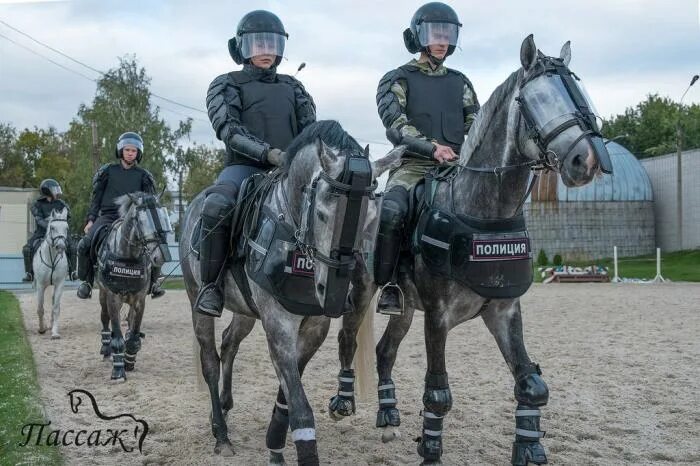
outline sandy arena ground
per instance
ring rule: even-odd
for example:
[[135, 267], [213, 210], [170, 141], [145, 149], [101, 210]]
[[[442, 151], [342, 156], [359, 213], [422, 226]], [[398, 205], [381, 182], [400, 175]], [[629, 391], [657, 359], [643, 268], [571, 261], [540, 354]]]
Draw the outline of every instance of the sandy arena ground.
[[[543, 441], [551, 464], [584, 465], [700, 463], [700, 284], [626, 285], [595, 284], [535, 285], [522, 300], [526, 342], [533, 361], [539, 362], [550, 389], [550, 402], [543, 410], [542, 426], [548, 433]], [[159, 301], [148, 300], [143, 328], [146, 337], [135, 368], [124, 385], [109, 384], [110, 365], [100, 358], [98, 300], [79, 301], [71, 289], [63, 295], [60, 340], [50, 340], [50, 333], [39, 335], [33, 295], [20, 295], [26, 325], [36, 362], [43, 401], [53, 427], [97, 429], [91, 409], [72, 414], [66, 393], [77, 388], [91, 391], [105, 415], [131, 413], [148, 421], [150, 428], [142, 453], [125, 453], [118, 447], [85, 448], [73, 446], [62, 448], [68, 464], [215, 464], [260, 465], [266, 463], [265, 434], [277, 386], [260, 324], [242, 345], [234, 369], [234, 408], [227, 419], [236, 455], [228, 459], [213, 455], [214, 440], [209, 427], [209, 394], [197, 390], [193, 367], [192, 332], [189, 305], [185, 291], [170, 291]], [[509, 464], [514, 425], [513, 381], [491, 336], [479, 318], [452, 331], [448, 343], [448, 367], [454, 405], [444, 424], [444, 464]], [[412, 329], [401, 348], [394, 374], [402, 416], [402, 438], [383, 445], [374, 426], [376, 403], [360, 403], [356, 417], [335, 424], [327, 415], [327, 401], [336, 389], [338, 321], [333, 323], [329, 337], [305, 373], [306, 390], [315, 413], [321, 464], [357, 465], [372, 464], [419, 464], [413, 439], [420, 434], [422, 384], [425, 368], [422, 314], [417, 315]], [[292, 442], [288, 440], [286, 458], [289, 464], [297, 462]], [[376, 335], [383, 331], [384, 317], [376, 316]], [[229, 322], [226, 313], [220, 328]]]

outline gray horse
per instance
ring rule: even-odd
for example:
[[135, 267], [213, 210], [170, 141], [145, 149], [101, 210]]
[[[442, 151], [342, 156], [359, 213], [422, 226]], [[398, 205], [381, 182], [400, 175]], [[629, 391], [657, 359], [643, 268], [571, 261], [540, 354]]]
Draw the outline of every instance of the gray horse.
[[[463, 225], [465, 230], [504, 231], [515, 225], [524, 230], [521, 208], [534, 182], [530, 171], [548, 169], [558, 171], [566, 186], [582, 186], [600, 172], [611, 173], [610, 162], [587, 96], [568, 69], [571, 53], [568, 41], [563, 47], [559, 58], [547, 57], [537, 50], [531, 35], [522, 42], [520, 54], [522, 68], [513, 73], [497, 88], [481, 110], [461, 150], [459, 166], [438, 183], [425, 186], [426, 197], [431, 199], [429, 215], [424, 225], [444, 225], [443, 220]], [[423, 230], [421, 253], [404, 262], [400, 272], [399, 283], [405, 295], [405, 313], [400, 316], [393, 316], [376, 348], [379, 404], [377, 427], [384, 427], [383, 442], [398, 437], [399, 416], [395, 386], [391, 376], [399, 345], [409, 329], [415, 308], [424, 311], [427, 366], [423, 399], [423, 429], [418, 448], [425, 464], [439, 464], [442, 453], [442, 422], [452, 405], [445, 360], [445, 348], [448, 332], [458, 324], [480, 316], [494, 337], [515, 380], [516, 428], [511, 460], [513, 464], [547, 463], [545, 452], [540, 442], [540, 408], [548, 402], [548, 389], [541, 377], [539, 366], [530, 360], [524, 346], [519, 296], [528, 288], [532, 278], [531, 260], [514, 261], [521, 270], [511, 280], [516, 283], [514, 296], [495, 298], [483, 296], [496, 292], [509, 280], [506, 269], [488, 268], [499, 262], [472, 262], [464, 259], [479, 250], [467, 249], [467, 243], [456, 244], [450, 239], [436, 240], [428, 230]], [[344, 317], [338, 340], [341, 369], [338, 392], [329, 405], [331, 416], [336, 419], [354, 413], [352, 357], [365, 358], [360, 353], [370, 345], [360, 345], [356, 356], [357, 342], [364, 338], [357, 332], [363, 317], [360, 311]], [[431, 272], [445, 256], [453, 268], [468, 262], [469, 267], [481, 267], [480, 289], [446, 275]], [[520, 251], [511, 243], [501, 243], [497, 251]], [[497, 246], [480, 243], [482, 253]], [[377, 286], [369, 286], [367, 292], [374, 295]], [[481, 236], [494, 238], [493, 232]]]
[[[166, 243], [166, 234], [172, 231], [166, 209], [160, 205], [155, 195], [137, 192], [118, 197], [116, 202], [119, 206], [120, 217], [113, 225], [99, 247], [96, 279], [100, 291], [99, 296], [102, 324], [100, 353], [105, 359], [111, 356], [113, 363], [111, 380], [116, 383], [126, 381], [126, 372], [134, 369], [136, 356], [141, 347], [141, 339], [144, 335], [140, 330], [145, 308], [145, 299], [149, 290], [150, 276], [153, 267], [160, 267], [171, 258]], [[120, 324], [120, 310], [125, 303], [129, 306], [127, 334], [123, 336]]]
[[[326, 337], [331, 319], [323, 315], [298, 315], [287, 311], [274, 296], [251, 279], [250, 267], [238, 268], [241, 260], [235, 260], [224, 272], [225, 307], [234, 313], [231, 323], [223, 332], [220, 358], [216, 348], [214, 318], [192, 311], [193, 327], [199, 345], [202, 373], [210, 391], [212, 432], [216, 440], [215, 453], [227, 456], [234, 455], [225, 418], [232, 405], [232, 365], [240, 343], [251, 331], [257, 319], [261, 321], [267, 337], [269, 351], [280, 382], [278, 393], [266, 440], [270, 455], [270, 464], [282, 464], [287, 431], [291, 429], [299, 464], [319, 465], [313, 413], [303, 389], [301, 378], [304, 368]], [[332, 266], [334, 257], [332, 238], [337, 237], [340, 225], [349, 222], [357, 226], [356, 239], [377, 218], [378, 202], [368, 202], [365, 217], [358, 210], [351, 219], [341, 213], [350, 203], [348, 197], [338, 193], [340, 183], [336, 180], [342, 177], [349, 157], [367, 159], [368, 155], [336, 122], [320, 121], [309, 126], [293, 141], [288, 150], [289, 158], [285, 167], [268, 176], [263, 183], [271, 183], [261, 201], [269, 215], [295, 227], [296, 247], [312, 254], [314, 261], [313, 272], [316, 298], [320, 304], [325, 301], [329, 277], [342, 260]], [[184, 219], [180, 249], [183, 273], [190, 302], [194, 304], [200, 284], [198, 257], [191, 252], [191, 237], [201, 210], [205, 194], [200, 194], [189, 205]], [[371, 164], [371, 185], [363, 189], [366, 197], [372, 198], [376, 177], [398, 162], [405, 147], [398, 147], [383, 158]], [[345, 270], [353, 275], [366, 275], [360, 251], [369, 251], [369, 242], [360, 241], [364, 246], [354, 248], [351, 262], [345, 262]], [[247, 236], [249, 230], [243, 230], [251, 249], [245, 259], [249, 265], [261, 247]], [[223, 390], [219, 396], [220, 367], [223, 367]], [[247, 301], [238, 283], [250, 289]], [[315, 195], [309, 197], [310, 190], [315, 185]], [[294, 250], [295, 244], [290, 241], [289, 247]]]
[[34, 283], [36, 289], [37, 309], [39, 320], [39, 333], [44, 334], [47, 329], [44, 317], [44, 304], [46, 289], [53, 285], [51, 323], [51, 339], [60, 339], [59, 329], [60, 303], [66, 278], [68, 274], [68, 261], [65, 253], [67, 245], [69, 228], [67, 218], [68, 212], [65, 208], [60, 211], [53, 210], [47, 220], [48, 221], [45, 236], [38, 247], [33, 259], [33, 268], [35, 272]]

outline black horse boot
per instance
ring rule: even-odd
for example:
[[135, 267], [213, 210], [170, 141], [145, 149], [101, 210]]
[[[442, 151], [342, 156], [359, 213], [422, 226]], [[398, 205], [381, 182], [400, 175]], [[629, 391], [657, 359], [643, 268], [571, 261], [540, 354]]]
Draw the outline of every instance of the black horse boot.
[[196, 311], [205, 315], [216, 317], [220, 317], [222, 313], [224, 304], [224, 298], [218, 282], [219, 276], [228, 258], [230, 236], [229, 231], [230, 215], [233, 209], [232, 203], [222, 194], [215, 192], [206, 197], [202, 212], [202, 224], [200, 252], [200, 268], [202, 285], [194, 306]]
[[159, 281], [161, 268], [159, 267], [153, 267], [151, 271], [151, 281], [149, 293], [151, 294], [152, 299], [158, 298], [164, 295], [166, 292], [161, 286]]
[[66, 252], [68, 263], [68, 280], [73, 281], [78, 279], [77, 268], [77, 252], [73, 241], [70, 237], [67, 242], [67, 247]]
[[94, 275], [93, 267], [90, 258], [90, 246], [89, 241], [86, 241], [83, 237], [78, 246], [78, 272], [79, 278], [84, 281], [78, 286], [77, 295], [80, 299], [87, 299], [91, 297], [91, 294]]
[[25, 276], [22, 279], [23, 282], [32, 282], [34, 278], [33, 269], [32, 258], [33, 260], [31, 247], [29, 245], [25, 245], [22, 250], [23, 254], [25, 272]]

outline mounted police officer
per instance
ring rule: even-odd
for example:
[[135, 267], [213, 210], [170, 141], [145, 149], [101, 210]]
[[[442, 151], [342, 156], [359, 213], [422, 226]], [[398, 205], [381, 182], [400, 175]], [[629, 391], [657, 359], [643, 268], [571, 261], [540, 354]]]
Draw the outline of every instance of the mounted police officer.
[[[78, 298], [86, 299], [91, 296], [94, 277], [94, 266], [90, 256], [91, 244], [96, 233], [104, 227], [108, 227], [119, 218], [119, 208], [115, 201], [119, 196], [139, 191], [155, 195], [155, 180], [149, 171], [139, 166], [143, 156], [144, 146], [141, 136], [133, 132], [127, 132], [118, 137], [115, 152], [116, 162], [103, 165], [96, 173], [93, 178], [92, 198], [84, 230], [86, 234], [78, 244], [79, 262], [78, 273], [82, 282], [77, 291]], [[160, 268], [153, 267], [151, 275], [151, 286], [149, 291], [153, 299], [166, 294], [157, 281], [160, 274]]]
[[439, 2], [431, 2], [420, 7], [413, 16], [409, 28], [404, 31], [404, 43], [410, 53], [420, 53], [420, 57], [387, 73], [379, 82], [376, 99], [379, 115], [387, 130], [398, 130], [408, 147], [400, 166], [390, 173], [383, 202], [375, 255], [375, 282], [383, 288], [378, 304], [378, 312], [388, 314], [399, 314], [403, 312], [403, 302], [397, 282], [397, 271], [409, 203], [409, 190], [437, 165], [458, 160], [461, 146], [479, 108], [479, 104], [471, 83], [462, 73], [444, 66], [445, 59], [453, 53], [458, 41], [461, 24], [455, 11], [447, 5]]
[[[70, 210], [68, 205], [61, 199], [62, 195], [62, 190], [59, 183], [53, 179], [46, 179], [41, 182], [39, 190], [41, 195], [32, 205], [31, 212], [36, 222], [36, 229], [26, 245], [22, 249], [24, 259], [25, 275], [21, 281], [30, 282], [34, 280], [33, 267], [33, 257], [46, 233], [48, 218], [53, 210], [59, 211], [65, 208], [68, 212], [68, 221], [70, 218]], [[66, 251], [69, 267], [69, 280], [76, 280], [76, 252], [72, 241], [67, 241], [67, 247]]]
[[200, 251], [202, 287], [194, 307], [203, 314], [219, 317], [223, 309], [223, 296], [217, 280], [229, 254], [231, 219], [238, 192], [243, 181], [253, 174], [267, 171], [284, 160], [284, 151], [293, 138], [316, 119], [314, 101], [297, 79], [276, 72], [282, 58], [287, 34], [279, 17], [267, 11], [257, 10], [245, 15], [238, 24], [236, 36], [228, 41], [229, 54], [237, 64], [243, 64], [243, 69], [218, 76], [210, 85], [206, 99], [209, 117], [218, 139], [224, 142], [227, 156], [226, 165], [213, 186], [208, 189], [202, 212], [202, 238]]

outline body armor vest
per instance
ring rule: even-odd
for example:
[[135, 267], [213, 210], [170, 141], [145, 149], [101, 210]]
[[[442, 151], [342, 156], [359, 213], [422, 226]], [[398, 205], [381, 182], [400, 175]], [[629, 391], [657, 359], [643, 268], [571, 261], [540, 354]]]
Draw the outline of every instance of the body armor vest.
[[[240, 88], [241, 108], [241, 122], [253, 135], [269, 144], [273, 148], [285, 150], [294, 137], [298, 134], [294, 88], [289, 84], [278, 79], [273, 82], [262, 81], [252, 79], [242, 72], [234, 72], [233, 76]], [[250, 164], [250, 159], [238, 154], [233, 154], [231, 158], [234, 163]]]
[[122, 167], [118, 162], [109, 167], [107, 177], [107, 182], [102, 197], [100, 208], [100, 215], [111, 214], [116, 214], [118, 211], [118, 207], [115, 203], [116, 198], [123, 195], [144, 190], [143, 184], [144, 172], [138, 167], [133, 167], [127, 170]]
[[463, 108], [464, 80], [459, 74], [449, 71], [446, 75], [436, 76], [426, 75], [414, 66], [402, 66], [403, 75], [407, 83], [407, 91], [406, 114], [410, 124], [416, 128], [429, 139], [434, 139], [440, 144], [449, 146], [458, 154], [464, 139], [464, 119]]

